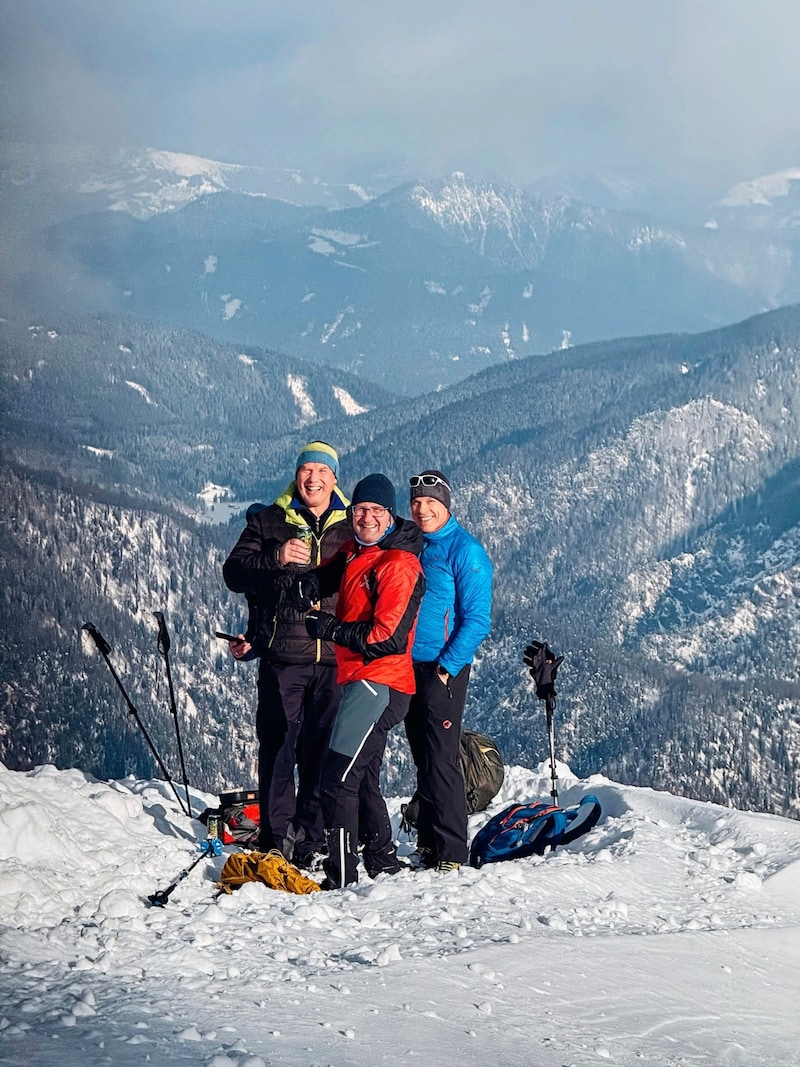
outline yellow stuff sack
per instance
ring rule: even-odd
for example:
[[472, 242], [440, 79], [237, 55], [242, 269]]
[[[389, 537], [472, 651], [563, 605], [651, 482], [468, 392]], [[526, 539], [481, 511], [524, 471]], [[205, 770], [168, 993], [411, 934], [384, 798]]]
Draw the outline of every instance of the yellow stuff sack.
[[319, 884], [306, 876], [294, 866], [276, 849], [267, 853], [254, 852], [244, 853], [234, 853], [228, 857], [223, 867], [217, 884], [220, 891], [229, 894], [247, 882], [261, 882], [270, 888], [298, 894], [306, 894], [320, 891]]

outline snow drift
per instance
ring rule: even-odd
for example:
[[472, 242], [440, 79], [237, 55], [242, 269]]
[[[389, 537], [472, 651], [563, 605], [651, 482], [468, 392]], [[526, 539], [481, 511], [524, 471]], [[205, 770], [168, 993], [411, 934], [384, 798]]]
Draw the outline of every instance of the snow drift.
[[[147, 895], [166, 886], [197, 857], [204, 828], [183, 815], [165, 782], [96, 781], [77, 771], [43, 766], [25, 774], [0, 767], [0, 1064], [201, 1064], [205, 1067], [395, 1064], [399, 1062], [560, 1066], [592, 1064], [796, 1064], [800, 1061], [796, 992], [800, 984], [800, 824], [776, 816], [752, 814], [617, 784], [597, 775], [580, 782], [562, 765], [560, 802], [575, 803], [587, 790], [601, 798], [604, 819], [588, 835], [553, 854], [442, 875], [427, 871], [380, 877], [341, 892], [294, 896], [254, 884], [216, 900], [214, 882], [226, 856], [205, 860], [177, 887], [165, 909], [147, 907]], [[536, 772], [509, 767], [503, 788], [488, 811], [471, 819], [471, 832], [512, 801], [548, 795], [549, 773], [543, 764]], [[194, 794], [195, 814], [216, 798]], [[402, 798], [389, 801], [396, 827]], [[414, 846], [401, 835], [401, 855]]]

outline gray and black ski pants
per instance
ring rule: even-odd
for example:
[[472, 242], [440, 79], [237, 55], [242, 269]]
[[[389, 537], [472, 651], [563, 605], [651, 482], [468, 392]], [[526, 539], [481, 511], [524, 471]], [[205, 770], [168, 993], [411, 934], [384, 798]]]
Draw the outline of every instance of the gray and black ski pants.
[[363, 861], [368, 874], [395, 873], [400, 869], [392, 836], [389, 815], [379, 787], [380, 773], [388, 732], [405, 717], [410, 699], [409, 695], [371, 681], [362, 680], [345, 685], [323, 768], [321, 793], [328, 851], [324, 866], [325, 875], [324, 888], [342, 888], [357, 881], [358, 849], [359, 837], [364, 846]]

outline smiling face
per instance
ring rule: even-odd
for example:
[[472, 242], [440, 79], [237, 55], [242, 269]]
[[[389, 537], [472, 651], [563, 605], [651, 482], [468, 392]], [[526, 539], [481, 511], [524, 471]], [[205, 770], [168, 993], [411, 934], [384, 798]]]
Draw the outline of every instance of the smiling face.
[[315, 515], [320, 516], [329, 506], [333, 489], [336, 483], [336, 478], [331, 468], [324, 464], [315, 462], [310, 462], [302, 465], [296, 472], [296, 482], [298, 495], [303, 504]]
[[358, 503], [352, 507], [352, 516], [353, 528], [358, 540], [367, 545], [376, 544], [384, 535], [392, 519], [391, 511], [373, 502]]
[[436, 498], [421, 496], [417, 496], [411, 502], [411, 515], [417, 526], [425, 533], [433, 533], [442, 528], [448, 520], [450, 513], [442, 502]]

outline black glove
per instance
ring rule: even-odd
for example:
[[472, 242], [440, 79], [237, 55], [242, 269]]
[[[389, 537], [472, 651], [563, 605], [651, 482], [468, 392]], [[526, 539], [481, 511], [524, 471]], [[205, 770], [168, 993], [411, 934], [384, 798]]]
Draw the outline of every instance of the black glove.
[[290, 592], [292, 602], [299, 611], [306, 611], [319, 601], [319, 582], [317, 574], [312, 570], [293, 577]]
[[564, 657], [555, 655], [546, 643], [534, 641], [525, 648], [523, 656], [524, 663], [530, 668], [530, 673], [535, 682], [536, 694], [539, 699], [545, 700], [549, 697], [556, 697], [554, 686], [558, 668], [563, 661]]
[[341, 623], [333, 614], [317, 610], [312, 610], [307, 613], [305, 617], [306, 630], [311, 637], [324, 641], [336, 642], [340, 633]]

